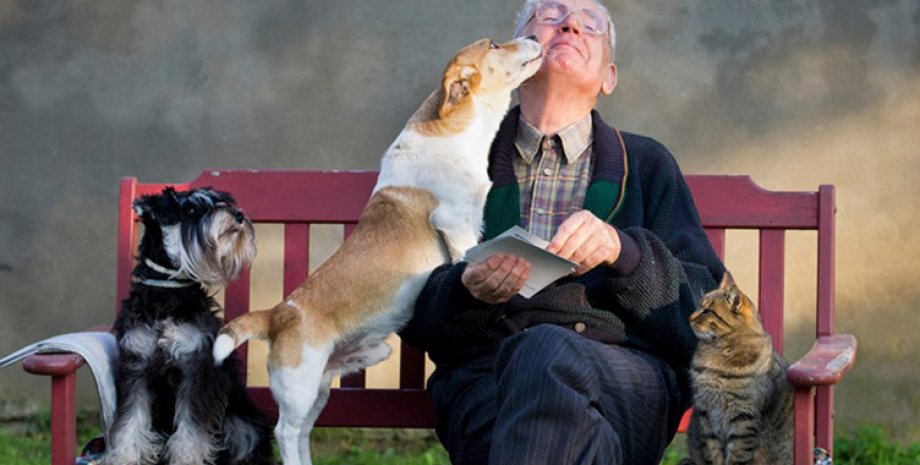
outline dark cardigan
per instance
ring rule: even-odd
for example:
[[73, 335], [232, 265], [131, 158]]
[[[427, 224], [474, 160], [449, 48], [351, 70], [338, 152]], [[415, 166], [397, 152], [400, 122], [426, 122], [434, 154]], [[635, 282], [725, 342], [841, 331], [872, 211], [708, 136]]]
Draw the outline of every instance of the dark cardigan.
[[[504, 337], [538, 324], [549, 323], [579, 330], [587, 337], [607, 343], [620, 344], [642, 349], [665, 359], [684, 378], [697, 342], [687, 321], [702, 294], [716, 287], [725, 269], [708, 242], [688, 188], [676, 162], [666, 148], [653, 139], [618, 131], [606, 125], [594, 112], [594, 166], [585, 207], [614, 225], [620, 234], [624, 252], [614, 268], [599, 267], [582, 276], [561, 279], [529, 299], [517, 296], [505, 304], [489, 305], [473, 298], [459, 280], [467, 263], [440, 266], [433, 271], [417, 301], [414, 317], [399, 334], [411, 345], [427, 351], [439, 370], [495, 353]], [[518, 187], [511, 168], [519, 111], [516, 107], [506, 117], [491, 148], [489, 173], [493, 183], [486, 206], [486, 237], [494, 236], [519, 221]]]

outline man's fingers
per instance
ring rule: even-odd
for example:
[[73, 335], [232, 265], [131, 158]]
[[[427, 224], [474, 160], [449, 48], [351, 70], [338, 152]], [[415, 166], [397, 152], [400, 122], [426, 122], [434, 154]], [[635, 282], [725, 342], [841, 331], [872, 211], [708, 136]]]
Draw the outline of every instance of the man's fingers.
[[529, 265], [524, 259], [516, 259], [513, 263], [513, 267], [504, 275], [501, 281], [495, 285], [488, 294], [489, 300], [493, 303], [501, 303], [510, 300], [523, 287], [523, 283], [529, 273]]
[[490, 303], [500, 303], [508, 300], [516, 294], [522, 284], [518, 285], [523, 273], [525, 281], [529, 270], [529, 264], [521, 258], [503, 254], [497, 254], [482, 262], [469, 265], [460, 279], [475, 298]]
[[585, 273], [596, 267], [606, 260], [605, 259], [608, 255], [605, 248], [597, 248], [583, 260], [579, 262], [580, 265], [573, 274], [580, 275]]
[[570, 259], [577, 262], [584, 258], [585, 253], [578, 254], [581, 249], [585, 248], [586, 245], [591, 246], [587, 243], [597, 234], [598, 230], [595, 224], [586, 221], [581, 223], [579, 228], [568, 233], [567, 237], [561, 238], [562, 242], [555, 253], [563, 258]]
[[[593, 216], [590, 212], [582, 211], [574, 214], [565, 220], [559, 227], [555, 235], [547, 247], [547, 250], [558, 255], [573, 234], [582, 228], [583, 224], [591, 218], [588, 217]], [[584, 213], [587, 213], [587, 217]]]
[[518, 293], [523, 287], [530, 273], [530, 264], [522, 259], [517, 267], [516, 265], [514, 276], [517, 277], [510, 284], [509, 292], [511, 293], [509, 298]]
[[488, 277], [492, 273], [485, 261], [475, 264], [469, 264], [462, 274], [461, 279], [464, 285], [468, 288], [481, 285]]

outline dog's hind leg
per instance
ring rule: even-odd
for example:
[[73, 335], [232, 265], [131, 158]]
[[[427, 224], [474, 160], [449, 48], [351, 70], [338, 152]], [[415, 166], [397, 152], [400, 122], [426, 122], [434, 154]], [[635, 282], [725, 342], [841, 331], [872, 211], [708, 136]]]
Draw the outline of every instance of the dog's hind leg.
[[324, 372], [317, 398], [310, 410], [307, 416], [298, 441], [301, 460], [303, 464], [312, 464], [310, 444], [310, 438], [312, 430], [319, 416], [329, 399], [331, 382], [334, 377], [334, 373], [327, 371]]
[[[279, 419], [275, 429], [275, 435], [281, 450], [282, 460], [285, 465], [312, 465], [308, 450], [300, 452], [301, 437], [306, 429], [307, 436], [313, 425], [307, 423], [314, 406], [321, 398], [320, 394], [323, 387], [325, 368], [333, 345], [330, 343], [318, 348], [303, 344], [301, 351], [300, 364], [296, 366], [278, 366], [270, 367], [270, 388], [279, 408]], [[272, 347], [272, 352], [279, 352], [289, 348], [277, 344]]]

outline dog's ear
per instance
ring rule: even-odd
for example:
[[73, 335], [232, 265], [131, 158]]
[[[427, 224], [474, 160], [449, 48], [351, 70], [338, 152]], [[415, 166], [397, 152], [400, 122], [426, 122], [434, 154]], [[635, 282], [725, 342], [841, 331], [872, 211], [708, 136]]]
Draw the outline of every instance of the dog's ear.
[[441, 118], [445, 117], [469, 98], [471, 90], [477, 87], [481, 78], [479, 71], [475, 66], [450, 64], [444, 75], [443, 86], [443, 97], [439, 112]]
[[142, 196], [134, 201], [132, 205], [135, 213], [143, 219], [156, 221], [165, 224], [170, 224], [175, 223], [179, 202], [178, 195], [173, 187], [166, 187], [161, 194], [147, 195]]
[[144, 218], [155, 219], [154, 208], [155, 201], [153, 196], [147, 195], [136, 199], [133, 203], [132, 206], [137, 216]]

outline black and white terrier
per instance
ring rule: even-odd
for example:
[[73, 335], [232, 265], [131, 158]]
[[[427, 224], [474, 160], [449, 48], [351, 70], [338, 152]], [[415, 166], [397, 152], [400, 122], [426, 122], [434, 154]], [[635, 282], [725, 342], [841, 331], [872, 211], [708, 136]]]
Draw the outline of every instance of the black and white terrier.
[[115, 372], [118, 396], [117, 416], [111, 436], [112, 441], [103, 463], [111, 465], [137, 465], [272, 464], [270, 426], [249, 399], [239, 375], [236, 357], [216, 368], [211, 356], [213, 341], [222, 323], [214, 313], [219, 307], [209, 294], [215, 287], [225, 285], [251, 263], [256, 251], [252, 224], [236, 206], [231, 195], [206, 188], [179, 193], [169, 186], [159, 195], [144, 196], [134, 201], [134, 209], [143, 221], [144, 229], [130, 295], [124, 302], [113, 327], [119, 348], [119, 357]]

